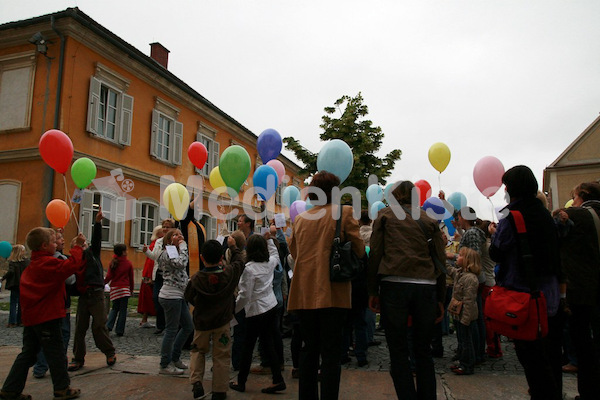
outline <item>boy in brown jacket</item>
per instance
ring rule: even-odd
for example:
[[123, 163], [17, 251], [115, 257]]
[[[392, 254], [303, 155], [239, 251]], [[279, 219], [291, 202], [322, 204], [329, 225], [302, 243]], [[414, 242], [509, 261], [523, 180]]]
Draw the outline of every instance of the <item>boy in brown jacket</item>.
[[204, 397], [204, 389], [202, 384], [205, 368], [205, 356], [209, 352], [211, 339], [213, 344], [212, 356], [213, 362], [213, 370], [212, 400], [225, 400], [228, 386], [231, 351], [230, 323], [234, 313], [234, 298], [233, 294], [237, 287], [241, 275], [244, 269], [244, 261], [233, 237], [228, 236], [228, 245], [231, 252], [231, 264], [222, 267], [223, 253], [222, 245], [217, 240], [210, 240], [204, 243], [201, 249], [201, 258], [205, 268], [195, 274], [191, 279], [185, 291], [185, 299], [194, 306], [193, 317], [195, 329], [191, 352], [190, 369], [190, 382], [193, 386], [194, 400]]

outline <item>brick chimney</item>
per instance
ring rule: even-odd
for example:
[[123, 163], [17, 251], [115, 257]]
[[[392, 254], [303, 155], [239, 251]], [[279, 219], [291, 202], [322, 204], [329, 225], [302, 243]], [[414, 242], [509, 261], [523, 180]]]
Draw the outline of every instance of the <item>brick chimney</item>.
[[153, 59], [161, 65], [166, 69], [167, 69], [169, 50], [159, 43], [155, 42], [150, 44], [151, 48], [151, 58]]

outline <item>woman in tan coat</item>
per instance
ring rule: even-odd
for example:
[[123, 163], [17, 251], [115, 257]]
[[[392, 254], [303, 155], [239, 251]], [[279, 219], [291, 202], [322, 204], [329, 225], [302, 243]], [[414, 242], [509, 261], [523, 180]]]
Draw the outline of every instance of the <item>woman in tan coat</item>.
[[[323, 170], [314, 176], [310, 186], [314, 187], [309, 196], [313, 203], [320, 199], [316, 192], [321, 191], [325, 193], [327, 200], [325, 205], [317, 206], [296, 217], [290, 244], [290, 252], [295, 261], [294, 274], [289, 294], [288, 311], [295, 311], [299, 317], [301, 333], [305, 344], [301, 353], [300, 364], [299, 399], [319, 399], [318, 384], [319, 357], [321, 357], [321, 400], [338, 399], [341, 369], [340, 364], [340, 344], [342, 340], [344, 322], [348, 311], [351, 307], [351, 282], [330, 282], [329, 269], [331, 250], [335, 233], [337, 219], [340, 214], [340, 205], [332, 204], [332, 189], [340, 184], [338, 177]], [[353, 218], [351, 207], [342, 207], [341, 242], [351, 241], [353, 250], [360, 259], [364, 256], [364, 245], [359, 233], [358, 221]]]

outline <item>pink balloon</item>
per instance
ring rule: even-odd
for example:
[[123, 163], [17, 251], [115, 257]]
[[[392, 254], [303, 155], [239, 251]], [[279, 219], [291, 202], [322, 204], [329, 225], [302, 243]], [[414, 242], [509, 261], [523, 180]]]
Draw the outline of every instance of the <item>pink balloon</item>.
[[493, 156], [486, 156], [479, 160], [475, 165], [473, 172], [473, 179], [478, 189], [484, 196], [488, 198], [494, 195], [502, 185], [502, 177], [505, 171], [504, 167], [500, 160]]
[[285, 175], [285, 169], [284, 165], [278, 160], [274, 159], [267, 162], [267, 165], [272, 167], [276, 172], [278, 179], [279, 184], [281, 184]]
[[296, 217], [296, 216], [302, 213], [306, 210], [306, 203], [305, 201], [297, 200], [292, 203], [290, 207], [290, 218], [293, 223]]

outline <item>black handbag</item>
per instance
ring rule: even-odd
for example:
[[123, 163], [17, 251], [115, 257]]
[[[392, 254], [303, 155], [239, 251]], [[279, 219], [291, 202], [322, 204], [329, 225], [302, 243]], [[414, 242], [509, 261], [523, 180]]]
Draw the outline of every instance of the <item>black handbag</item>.
[[354, 252], [352, 249], [352, 243], [348, 241], [341, 243], [340, 233], [342, 216], [341, 215], [337, 221], [335, 235], [332, 247], [330, 261], [330, 282], [347, 282], [352, 280], [357, 277], [361, 270], [362, 266], [362, 262]]

